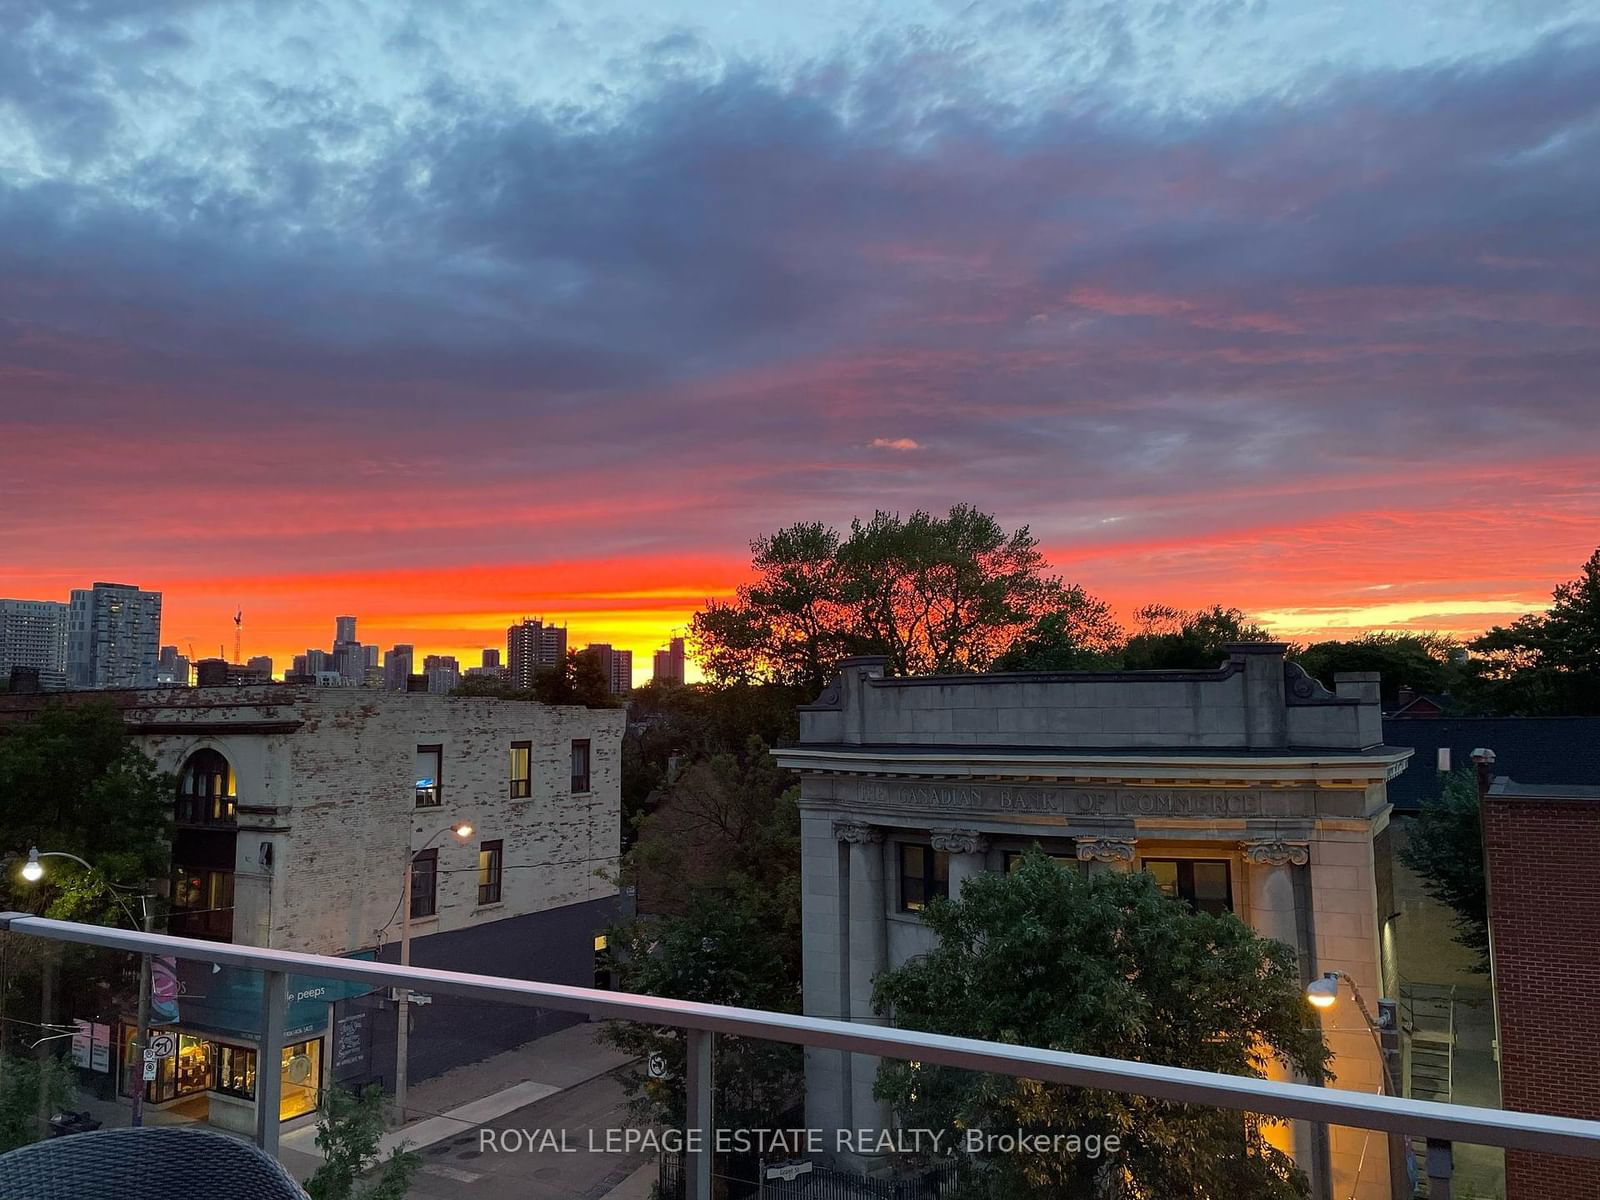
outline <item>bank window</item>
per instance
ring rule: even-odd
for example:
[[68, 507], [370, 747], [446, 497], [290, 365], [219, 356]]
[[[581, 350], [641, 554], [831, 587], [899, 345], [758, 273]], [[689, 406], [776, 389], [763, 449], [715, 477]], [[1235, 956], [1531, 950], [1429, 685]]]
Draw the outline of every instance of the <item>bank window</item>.
[[[1048, 854], [1047, 857], [1056, 865], [1064, 869], [1075, 870], [1079, 869], [1080, 864], [1075, 855], [1057, 854]], [[1018, 870], [1021, 866], [1026, 856], [1026, 852], [1020, 851], [1006, 851], [1004, 856], [1005, 862], [1005, 869], [1008, 873]]]
[[591, 787], [590, 762], [590, 740], [580, 739], [571, 742], [571, 793], [576, 794], [589, 792]]
[[410, 904], [410, 915], [413, 920], [433, 916], [437, 910], [438, 849], [428, 849], [417, 853], [413, 859]]
[[436, 807], [442, 804], [442, 745], [420, 745], [416, 748], [415, 769], [415, 802], [417, 807]]
[[1159, 887], [1166, 895], [1184, 901], [1197, 910], [1215, 915], [1232, 911], [1230, 866], [1226, 860], [1144, 859], [1143, 868], [1154, 877]]
[[948, 853], [934, 850], [929, 846], [901, 843], [899, 847], [900, 887], [900, 911], [922, 911], [931, 900], [948, 896]]
[[503, 843], [500, 839], [481, 843], [479, 853], [478, 878], [478, 905], [498, 903], [501, 899], [503, 860]]
[[510, 797], [515, 798], [525, 798], [531, 795], [531, 742], [521, 741], [511, 743], [510, 754]]

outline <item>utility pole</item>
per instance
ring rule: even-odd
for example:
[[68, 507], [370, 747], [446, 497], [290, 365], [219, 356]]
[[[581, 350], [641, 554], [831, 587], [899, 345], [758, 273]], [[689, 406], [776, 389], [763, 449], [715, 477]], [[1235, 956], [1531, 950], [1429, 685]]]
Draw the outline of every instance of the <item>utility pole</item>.
[[[397, 1022], [395, 1104], [398, 1122], [403, 1125], [405, 1118], [408, 1077], [409, 1010], [409, 989], [403, 985], [397, 989]], [[413, 869], [413, 858], [408, 855], [404, 871], [403, 890], [401, 900], [401, 938], [400, 961], [403, 968], [410, 965], [411, 904]]]
[[[149, 1030], [151, 1011], [152, 966], [150, 953], [142, 953], [140, 957], [140, 976], [137, 1023], [133, 1053], [135, 1076], [133, 1083], [131, 1126], [138, 1127], [142, 1126], [143, 1109], [147, 1085], [143, 1078], [144, 1070], [144, 1052], [149, 1043]], [[153, 932], [153, 916], [149, 896], [142, 896], [143, 930], [147, 933]]]

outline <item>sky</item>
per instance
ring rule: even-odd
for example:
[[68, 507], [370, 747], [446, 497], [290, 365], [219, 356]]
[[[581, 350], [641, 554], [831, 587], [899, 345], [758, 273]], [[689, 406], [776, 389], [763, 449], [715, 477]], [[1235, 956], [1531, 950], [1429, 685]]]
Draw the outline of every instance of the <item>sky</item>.
[[244, 610], [244, 652], [288, 656], [330, 642], [335, 614], [358, 614], [362, 640], [472, 656], [523, 614], [567, 620], [572, 639], [649, 650], [747, 577], [750, 539], [790, 523], [972, 503], [1035, 532], [1060, 573], [1128, 613], [1139, 604], [1236, 605], [1295, 640], [1373, 628], [1474, 631], [1541, 607], [1600, 541], [1600, 21], [1591, 0], [1193, 0], [740, 3], [592, 0], [0, 0], [0, 595], [52, 599], [99, 578], [162, 590], [165, 641], [210, 654]]

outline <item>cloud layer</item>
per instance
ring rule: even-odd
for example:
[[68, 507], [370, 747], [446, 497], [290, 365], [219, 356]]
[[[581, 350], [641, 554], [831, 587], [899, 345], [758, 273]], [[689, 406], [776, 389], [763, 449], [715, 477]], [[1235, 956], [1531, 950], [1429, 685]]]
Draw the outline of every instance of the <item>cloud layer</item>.
[[1529, 8], [1513, 32], [1478, 14], [1434, 15], [1433, 31], [1336, 28], [1309, 6], [1084, 7], [876, 8], [738, 22], [687, 2], [641, 19], [619, 9], [417, 5], [405, 19], [335, 22], [320, 5], [0, 0], [0, 143], [0, 592], [49, 595], [88, 577], [131, 577], [170, 592], [168, 633], [215, 642], [237, 600], [256, 607], [263, 644], [281, 655], [316, 637], [334, 610], [363, 612], [399, 637], [477, 645], [509, 612], [569, 612], [581, 633], [645, 647], [705, 596], [733, 586], [748, 538], [787, 521], [969, 500], [1036, 529], [1066, 573], [1120, 602], [1240, 603], [1299, 631], [1356, 622], [1469, 629], [1536, 602], [1594, 546], [1600, 522], [1600, 209], [1600, 32], [1557, 5]]

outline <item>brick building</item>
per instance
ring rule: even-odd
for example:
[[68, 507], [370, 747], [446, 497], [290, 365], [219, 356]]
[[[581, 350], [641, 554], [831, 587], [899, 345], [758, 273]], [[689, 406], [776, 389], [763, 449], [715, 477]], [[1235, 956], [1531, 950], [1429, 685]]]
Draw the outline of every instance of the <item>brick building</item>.
[[[619, 851], [621, 711], [480, 698], [267, 684], [212, 688], [0, 696], [0, 724], [23, 719], [47, 700], [111, 700], [121, 707], [130, 736], [175, 779], [172, 932], [286, 950], [398, 960], [403, 872], [413, 858], [411, 962], [420, 965], [582, 985], [594, 983], [596, 939], [616, 917], [617, 891], [595, 873], [614, 864]], [[240, 1130], [253, 1128], [254, 1043], [259, 1015], [259, 982], [182, 962], [174, 1051], [147, 1098]], [[393, 1080], [395, 1006], [383, 995], [350, 996], [330, 981], [293, 981], [289, 1021], [301, 1080], [284, 1091], [286, 1117], [321, 1085]], [[567, 1014], [441, 1000], [413, 1010], [409, 1077], [418, 1081], [571, 1023]], [[75, 1013], [75, 1017], [123, 1024], [118, 1049], [126, 1053], [128, 1013]], [[473, 826], [465, 841], [448, 832], [459, 821]]]
[[[1501, 1063], [1502, 1100], [1504, 1108], [1600, 1120], [1600, 1012], [1594, 1000], [1600, 993], [1600, 958], [1594, 951], [1600, 936], [1600, 884], [1593, 866], [1600, 857], [1600, 786], [1523, 785], [1501, 776], [1483, 798], [1483, 819], [1491, 952]], [[1547, 1196], [1600, 1196], [1600, 1162], [1515, 1151], [1506, 1152], [1506, 1200], [1544, 1200]]]

